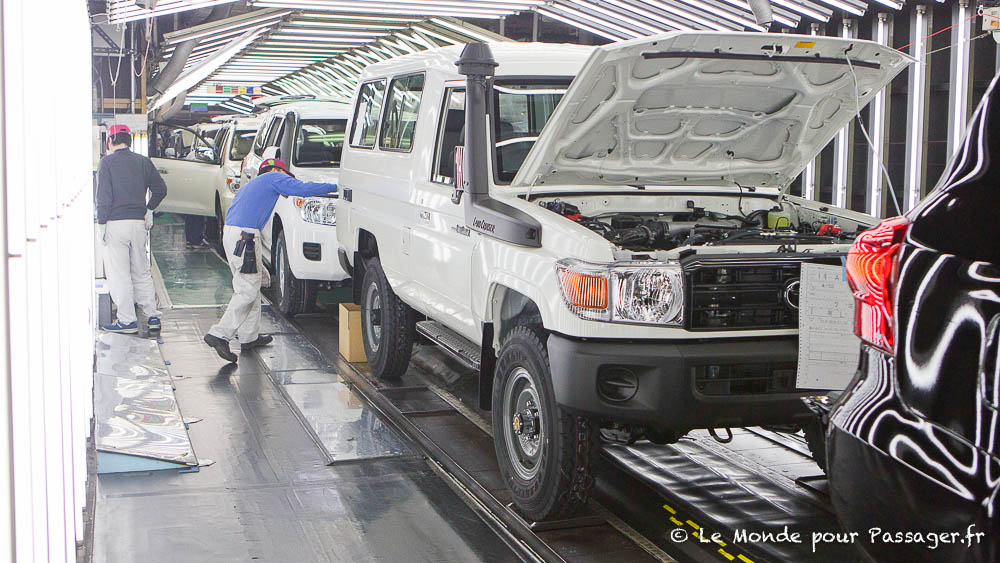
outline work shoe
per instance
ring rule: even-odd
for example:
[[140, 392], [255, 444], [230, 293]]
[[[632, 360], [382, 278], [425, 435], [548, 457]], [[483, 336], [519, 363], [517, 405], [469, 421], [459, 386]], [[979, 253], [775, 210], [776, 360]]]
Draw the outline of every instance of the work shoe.
[[109, 332], [128, 334], [136, 334], [138, 330], [137, 322], [125, 323], [117, 320], [113, 323], [102, 325], [102, 329]]
[[209, 242], [203, 239], [200, 241], [195, 243], [189, 242], [186, 243], [186, 249], [196, 249], [207, 248], [211, 246]]
[[148, 317], [147, 322], [148, 329], [151, 331], [159, 331], [161, 328], [161, 322], [159, 317], [152, 316], [154, 317]]
[[237, 363], [237, 356], [230, 350], [228, 341], [219, 337], [207, 333], [204, 337], [204, 342], [214, 349], [222, 359], [232, 363]]
[[241, 351], [249, 351], [255, 348], [264, 346], [270, 344], [273, 340], [272, 335], [262, 334], [257, 337], [259, 338], [247, 343], [241, 344]]

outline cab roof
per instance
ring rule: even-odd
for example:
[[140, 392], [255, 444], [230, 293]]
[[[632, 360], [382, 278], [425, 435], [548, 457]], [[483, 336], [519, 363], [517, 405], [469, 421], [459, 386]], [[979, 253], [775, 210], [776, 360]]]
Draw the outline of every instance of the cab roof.
[[[544, 43], [493, 42], [489, 45], [495, 59], [499, 64], [494, 76], [574, 76], [579, 70], [596, 47], [581, 45]], [[410, 72], [424, 71], [445, 74], [444, 80], [461, 79], [455, 65], [465, 45], [454, 45], [426, 50], [369, 65], [361, 76], [360, 81]], [[538, 56], [543, 52], [544, 57]]]
[[292, 111], [296, 112], [301, 119], [342, 119], [347, 118], [350, 112], [350, 105], [348, 101], [312, 100], [302, 100], [283, 104], [271, 107], [259, 114], [260, 116], [273, 115], [277, 114], [282, 115]]

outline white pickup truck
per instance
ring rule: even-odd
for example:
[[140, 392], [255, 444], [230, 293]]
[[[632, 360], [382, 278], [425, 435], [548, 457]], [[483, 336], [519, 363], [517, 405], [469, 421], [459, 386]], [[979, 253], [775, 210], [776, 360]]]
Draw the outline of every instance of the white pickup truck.
[[824, 37], [746, 33], [678, 32], [597, 47], [504, 43], [429, 50], [369, 66], [361, 77], [340, 177], [339, 237], [362, 310], [363, 341], [371, 369], [378, 377], [397, 377], [406, 371], [417, 332], [479, 371], [481, 408], [491, 408], [499, 470], [519, 509], [532, 520], [568, 516], [585, 501], [593, 480], [589, 470], [595, 439], [674, 441], [692, 429], [805, 424], [810, 416], [799, 397], [816, 392], [796, 386], [799, 268], [803, 262], [839, 263], [855, 234], [874, 223], [872, 217], [787, 195], [786, 188], [859, 109], [911, 61], [906, 55], [872, 42]]
[[[348, 277], [339, 259], [336, 220], [337, 192], [318, 197], [280, 197], [262, 236], [264, 261], [275, 274], [276, 305], [283, 314], [292, 315], [310, 311], [315, 304], [319, 288], [345, 284]], [[337, 183], [349, 108], [345, 101], [316, 98], [312, 96], [279, 96], [256, 101], [260, 126], [250, 151], [244, 160], [241, 175], [242, 185], [257, 176], [260, 163], [267, 158], [276, 157], [284, 160], [295, 177], [304, 181]]]

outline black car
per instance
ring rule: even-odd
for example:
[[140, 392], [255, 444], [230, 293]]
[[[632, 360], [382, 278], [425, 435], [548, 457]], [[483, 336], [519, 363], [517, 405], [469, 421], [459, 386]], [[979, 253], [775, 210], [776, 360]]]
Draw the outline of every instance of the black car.
[[858, 533], [856, 543], [868, 556], [881, 561], [1000, 561], [1000, 518], [998, 500], [1000, 484], [1000, 182], [1000, 74], [992, 82], [971, 123], [967, 137], [933, 192], [905, 216], [886, 220], [858, 237], [847, 260], [847, 271], [856, 302], [855, 331], [862, 340], [858, 374], [831, 409], [827, 434], [827, 465], [832, 501], [844, 529]]

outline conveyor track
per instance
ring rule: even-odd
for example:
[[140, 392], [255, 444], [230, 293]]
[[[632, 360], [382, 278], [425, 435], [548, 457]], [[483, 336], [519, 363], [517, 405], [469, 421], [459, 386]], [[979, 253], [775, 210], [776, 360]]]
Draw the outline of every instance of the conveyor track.
[[[738, 429], [733, 444], [720, 445], [703, 432], [695, 432], [675, 444], [661, 446], [645, 442], [630, 446], [606, 446], [597, 469], [598, 490], [586, 513], [571, 521], [535, 525], [522, 519], [513, 508], [498, 474], [489, 420], [476, 407], [475, 380], [466, 366], [433, 346], [418, 346], [409, 372], [398, 382], [383, 382], [372, 377], [365, 364], [349, 364], [337, 355], [335, 326], [328, 317], [300, 317], [294, 323], [381, 416], [424, 455], [433, 469], [526, 561], [738, 561], [745, 563], [769, 561], [845, 561], [856, 559], [848, 546], [825, 545], [816, 553], [811, 552], [810, 533], [838, 530], [827, 500], [815, 489], [799, 485], [800, 480], [815, 479], [820, 472], [794, 438], [761, 429]], [[781, 532], [785, 526], [802, 537], [800, 544], [790, 541], [736, 542], [742, 532]]]

